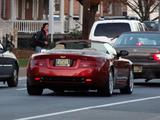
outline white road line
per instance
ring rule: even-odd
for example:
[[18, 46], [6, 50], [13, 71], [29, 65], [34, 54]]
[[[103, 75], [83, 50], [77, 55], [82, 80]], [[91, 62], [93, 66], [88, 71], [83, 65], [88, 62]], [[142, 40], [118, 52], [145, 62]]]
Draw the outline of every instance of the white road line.
[[60, 115], [70, 113], [81, 111], [93, 109], [98, 108], [108, 107], [113, 106], [125, 104], [130, 103], [138, 102], [143, 101], [156, 99], [160, 99], [160, 96], [156, 96], [154, 97], [150, 97], [138, 99], [131, 100], [119, 102], [107, 104], [100, 105], [94, 106], [85, 107], [76, 109], [73, 109], [65, 111], [58, 112], [46, 114], [40, 115], [30, 117], [15, 119], [16, 120], [30, 120], [35, 119], [48, 117]]
[[22, 91], [28, 89], [26, 88], [20, 88], [18, 89], [15, 90]]

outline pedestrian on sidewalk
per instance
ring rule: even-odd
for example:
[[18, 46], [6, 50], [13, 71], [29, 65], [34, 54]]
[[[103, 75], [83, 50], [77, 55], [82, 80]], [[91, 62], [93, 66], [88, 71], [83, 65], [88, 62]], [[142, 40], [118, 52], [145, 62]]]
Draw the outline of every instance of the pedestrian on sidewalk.
[[47, 48], [49, 44], [48, 35], [48, 27], [49, 27], [48, 23], [44, 23], [42, 26], [41, 30], [36, 33], [34, 37], [35, 41], [34, 39], [35, 44], [34, 42], [35, 46], [35, 52], [37, 53], [41, 52], [42, 49], [46, 49]]

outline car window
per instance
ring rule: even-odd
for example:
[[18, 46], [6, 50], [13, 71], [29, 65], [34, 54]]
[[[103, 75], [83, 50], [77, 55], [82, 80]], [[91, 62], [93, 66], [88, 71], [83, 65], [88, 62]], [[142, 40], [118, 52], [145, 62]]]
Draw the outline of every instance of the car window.
[[109, 53], [106, 48], [105, 49], [104, 43], [93, 43], [95, 42], [91, 43], [91, 48], [96, 49], [98, 51], [105, 52], [103, 53], [108, 53], [109, 55]]
[[83, 41], [79, 42], [71, 42], [65, 43], [63, 44], [65, 49], [80, 49], [89, 48], [91, 46], [86, 42], [81, 42]]
[[115, 45], [123, 45], [127, 46], [127, 45], [131, 46], [129, 45], [134, 46], [150, 46], [148, 45], [153, 46], [160, 46], [160, 34], [148, 34], [150, 33], [146, 34], [144, 33], [140, 34], [136, 33], [138, 34], [124, 34], [119, 37], [115, 43]]
[[114, 50], [113, 46], [108, 43], [102, 42], [95, 42], [79, 41], [74, 41], [76, 42], [71, 41], [69, 42], [61, 42], [54, 47], [54, 49], [79, 49], [79, 50], [83, 49], [94, 50], [102, 52], [109, 55], [112, 55], [113, 57], [117, 54], [115, 48]]
[[105, 53], [113, 56], [113, 57], [117, 55], [117, 53], [115, 49], [113, 48], [114, 47], [107, 43], [91, 43], [91, 48], [93, 48], [97, 50]]
[[107, 50], [110, 55], [116, 56], [117, 54], [116, 50], [112, 47], [114, 46], [109, 45], [111, 44], [105, 43], [104, 46]]
[[145, 24], [149, 31], [159, 31], [159, 23], [152, 21], [144, 21], [143, 23]]
[[110, 37], [114, 37], [121, 34], [121, 33], [131, 31], [130, 26], [128, 23], [105, 23], [101, 24], [98, 24], [95, 30], [95, 31], [94, 35], [97, 36], [103, 36]]
[[138, 23], [139, 25], [140, 31], [144, 31], [142, 24]]

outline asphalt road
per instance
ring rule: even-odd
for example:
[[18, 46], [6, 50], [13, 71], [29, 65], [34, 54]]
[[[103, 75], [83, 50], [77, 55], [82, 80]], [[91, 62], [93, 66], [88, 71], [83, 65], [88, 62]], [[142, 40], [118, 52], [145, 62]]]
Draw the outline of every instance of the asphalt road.
[[135, 86], [134, 91], [132, 95], [120, 95], [118, 90], [114, 91], [114, 95], [111, 97], [103, 97], [99, 96], [93, 91], [86, 93], [81, 93], [67, 92], [63, 94], [59, 95], [53, 94], [55, 92], [45, 89], [42, 96], [28, 96], [26, 89], [25, 78], [20, 78], [19, 85], [17, 88], [9, 88], [1, 83], [0, 84], [0, 120], [58, 120], [160, 120], [160, 84], [140, 84]]

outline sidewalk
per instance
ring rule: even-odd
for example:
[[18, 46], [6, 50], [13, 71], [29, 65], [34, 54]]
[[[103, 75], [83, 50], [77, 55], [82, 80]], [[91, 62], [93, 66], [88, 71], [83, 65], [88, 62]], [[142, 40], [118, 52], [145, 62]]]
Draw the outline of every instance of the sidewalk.
[[26, 75], [26, 67], [20, 67], [19, 70], [19, 77], [25, 77]]

